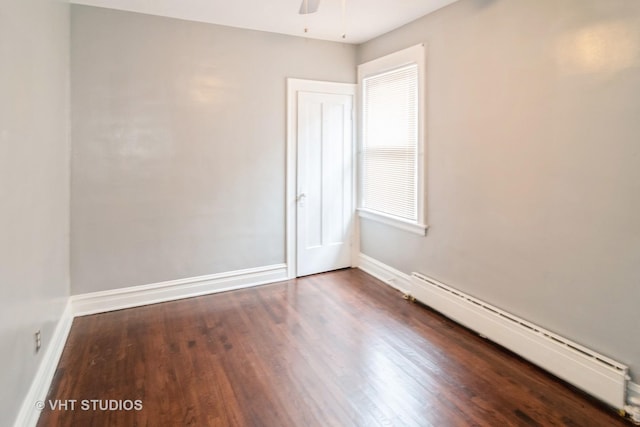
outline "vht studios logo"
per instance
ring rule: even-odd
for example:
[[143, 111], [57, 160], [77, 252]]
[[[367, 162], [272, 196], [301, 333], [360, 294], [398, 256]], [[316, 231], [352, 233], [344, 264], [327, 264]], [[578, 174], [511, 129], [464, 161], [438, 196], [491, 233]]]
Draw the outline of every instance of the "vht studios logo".
[[141, 400], [118, 400], [84, 399], [80, 400], [76, 399], [67, 399], [65, 400], [54, 400], [38, 401], [35, 405], [38, 410], [43, 410], [47, 408], [53, 411], [73, 411], [77, 410], [86, 411], [139, 411], [143, 409], [143, 404]]

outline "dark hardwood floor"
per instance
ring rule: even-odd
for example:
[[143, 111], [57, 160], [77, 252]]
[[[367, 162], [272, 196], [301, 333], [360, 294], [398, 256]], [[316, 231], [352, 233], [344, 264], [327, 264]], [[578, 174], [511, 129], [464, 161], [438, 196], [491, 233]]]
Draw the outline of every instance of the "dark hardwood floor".
[[[79, 318], [75, 320], [48, 399], [77, 400], [74, 410], [44, 410], [38, 426], [439, 426], [631, 426], [613, 411], [519, 358], [423, 306], [402, 300], [400, 294], [359, 270], [343, 270], [277, 284]], [[141, 401], [142, 410], [93, 410], [80, 407], [83, 400]]]

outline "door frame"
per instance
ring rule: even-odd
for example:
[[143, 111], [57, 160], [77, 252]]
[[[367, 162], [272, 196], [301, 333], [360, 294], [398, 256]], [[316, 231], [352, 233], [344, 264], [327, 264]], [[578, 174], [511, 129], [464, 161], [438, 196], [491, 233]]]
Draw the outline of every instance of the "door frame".
[[285, 200], [286, 210], [285, 251], [288, 279], [297, 278], [297, 203], [296, 199], [297, 187], [297, 153], [298, 141], [297, 136], [298, 110], [297, 93], [301, 91], [329, 94], [349, 95], [353, 96], [352, 111], [352, 219], [353, 223], [351, 239], [351, 267], [357, 266], [357, 257], [359, 253], [359, 230], [356, 212], [357, 195], [356, 168], [357, 159], [356, 128], [357, 84], [287, 78], [287, 122], [286, 187]]

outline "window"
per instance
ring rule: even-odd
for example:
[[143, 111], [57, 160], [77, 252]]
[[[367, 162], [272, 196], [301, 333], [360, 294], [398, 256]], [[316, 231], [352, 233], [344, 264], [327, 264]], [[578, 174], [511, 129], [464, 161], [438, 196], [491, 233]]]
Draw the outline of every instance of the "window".
[[424, 179], [423, 102], [424, 49], [421, 44], [361, 65], [358, 69], [361, 98], [360, 194], [359, 215], [423, 235], [426, 230], [424, 215]]

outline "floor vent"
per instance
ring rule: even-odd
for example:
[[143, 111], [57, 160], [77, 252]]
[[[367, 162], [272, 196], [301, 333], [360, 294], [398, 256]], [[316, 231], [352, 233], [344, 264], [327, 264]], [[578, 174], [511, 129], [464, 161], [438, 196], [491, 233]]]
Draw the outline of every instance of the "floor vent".
[[413, 273], [411, 277], [412, 294], [417, 300], [438, 311], [450, 318], [514, 352], [526, 359], [610, 405], [619, 409], [624, 408], [629, 370], [626, 366], [596, 352], [520, 318], [419, 273]]

